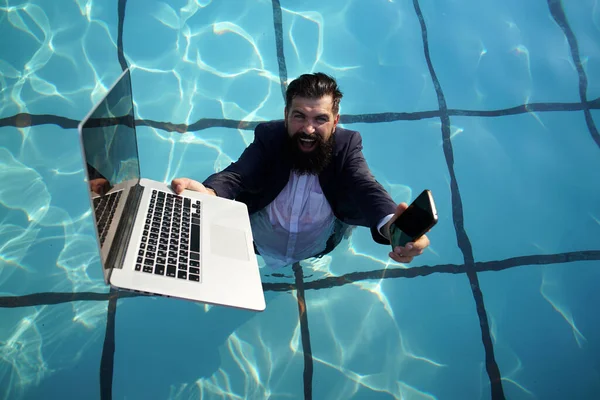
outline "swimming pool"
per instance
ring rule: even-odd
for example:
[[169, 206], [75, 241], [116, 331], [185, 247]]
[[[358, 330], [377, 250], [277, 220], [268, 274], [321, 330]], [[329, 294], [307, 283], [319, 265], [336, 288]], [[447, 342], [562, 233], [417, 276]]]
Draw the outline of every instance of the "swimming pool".
[[[600, 165], [600, 7], [597, 2], [434, 0], [290, 1], [143, 0], [28, 2], [0, 1], [0, 220], [0, 398], [153, 399], [224, 398], [405, 399], [592, 399], [600, 390], [600, 322], [597, 317], [600, 249], [600, 188], [596, 174]], [[178, 175], [202, 178], [234, 161], [251, 140], [256, 122], [282, 118], [284, 83], [305, 72], [322, 71], [335, 75], [345, 96], [341, 104], [342, 126], [361, 131], [370, 168], [397, 201], [409, 201], [425, 187], [434, 191], [440, 217], [427, 252], [407, 266], [389, 261], [385, 248], [373, 242], [367, 229], [359, 228], [328, 257], [303, 262], [303, 279], [297, 279], [291, 269], [262, 273], [268, 309], [259, 314], [156, 297], [133, 297], [104, 286], [93, 237], [92, 217], [87, 209], [76, 126], [126, 66], [131, 66], [143, 177], [167, 182]], [[307, 313], [298, 313], [304, 296]]]

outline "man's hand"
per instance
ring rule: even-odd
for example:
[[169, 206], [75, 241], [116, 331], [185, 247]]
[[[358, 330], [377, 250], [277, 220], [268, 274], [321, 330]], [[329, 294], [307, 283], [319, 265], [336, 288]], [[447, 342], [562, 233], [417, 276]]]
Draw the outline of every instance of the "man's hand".
[[[404, 247], [400, 246], [396, 246], [393, 251], [389, 253], [389, 257], [400, 263], [410, 263], [414, 257], [422, 254], [425, 248], [429, 246], [430, 242], [426, 235], [422, 235], [417, 241], [407, 243]], [[389, 227], [409, 206], [405, 203], [398, 204], [398, 206], [394, 215], [390, 221], [385, 225], [384, 230], [388, 238], [391, 239], [389, 232]]]
[[191, 190], [210, 195], [216, 196], [214, 190], [206, 188], [203, 184], [197, 181], [187, 178], [176, 178], [171, 182], [171, 187], [177, 194], [181, 194], [185, 190]]

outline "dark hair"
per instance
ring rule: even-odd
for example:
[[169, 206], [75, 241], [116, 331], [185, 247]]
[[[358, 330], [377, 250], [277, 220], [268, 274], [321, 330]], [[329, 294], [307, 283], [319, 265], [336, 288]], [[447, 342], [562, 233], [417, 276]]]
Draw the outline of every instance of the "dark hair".
[[324, 96], [331, 95], [333, 100], [332, 112], [336, 115], [339, 111], [339, 104], [343, 94], [339, 89], [337, 83], [334, 78], [323, 73], [318, 72], [313, 74], [303, 74], [291, 82], [287, 88], [286, 93], [286, 107], [289, 111], [292, 101], [296, 97], [303, 97], [313, 99], [319, 99]]

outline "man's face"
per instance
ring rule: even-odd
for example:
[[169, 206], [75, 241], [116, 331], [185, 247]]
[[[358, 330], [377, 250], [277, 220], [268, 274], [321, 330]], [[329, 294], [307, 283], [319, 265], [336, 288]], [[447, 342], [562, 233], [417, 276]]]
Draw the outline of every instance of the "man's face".
[[294, 98], [289, 109], [285, 108], [285, 122], [289, 137], [288, 145], [291, 152], [294, 169], [301, 173], [318, 174], [326, 167], [330, 160], [333, 149], [334, 132], [339, 120], [339, 114], [333, 114], [333, 100], [331, 94], [318, 99], [299, 97]]

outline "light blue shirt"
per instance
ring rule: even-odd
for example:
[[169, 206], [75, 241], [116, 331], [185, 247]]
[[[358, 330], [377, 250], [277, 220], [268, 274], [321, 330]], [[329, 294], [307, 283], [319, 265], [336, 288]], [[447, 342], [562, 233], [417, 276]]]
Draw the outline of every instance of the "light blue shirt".
[[[317, 175], [300, 175], [292, 171], [288, 183], [273, 202], [263, 209], [255, 213], [251, 217], [252, 231], [255, 245], [268, 266], [275, 269], [315, 256], [324, 250], [328, 239], [333, 233], [335, 217], [329, 204], [323, 193]], [[379, 231], [388, 222], [392, 215], [387, 215], [378, 225]]]

